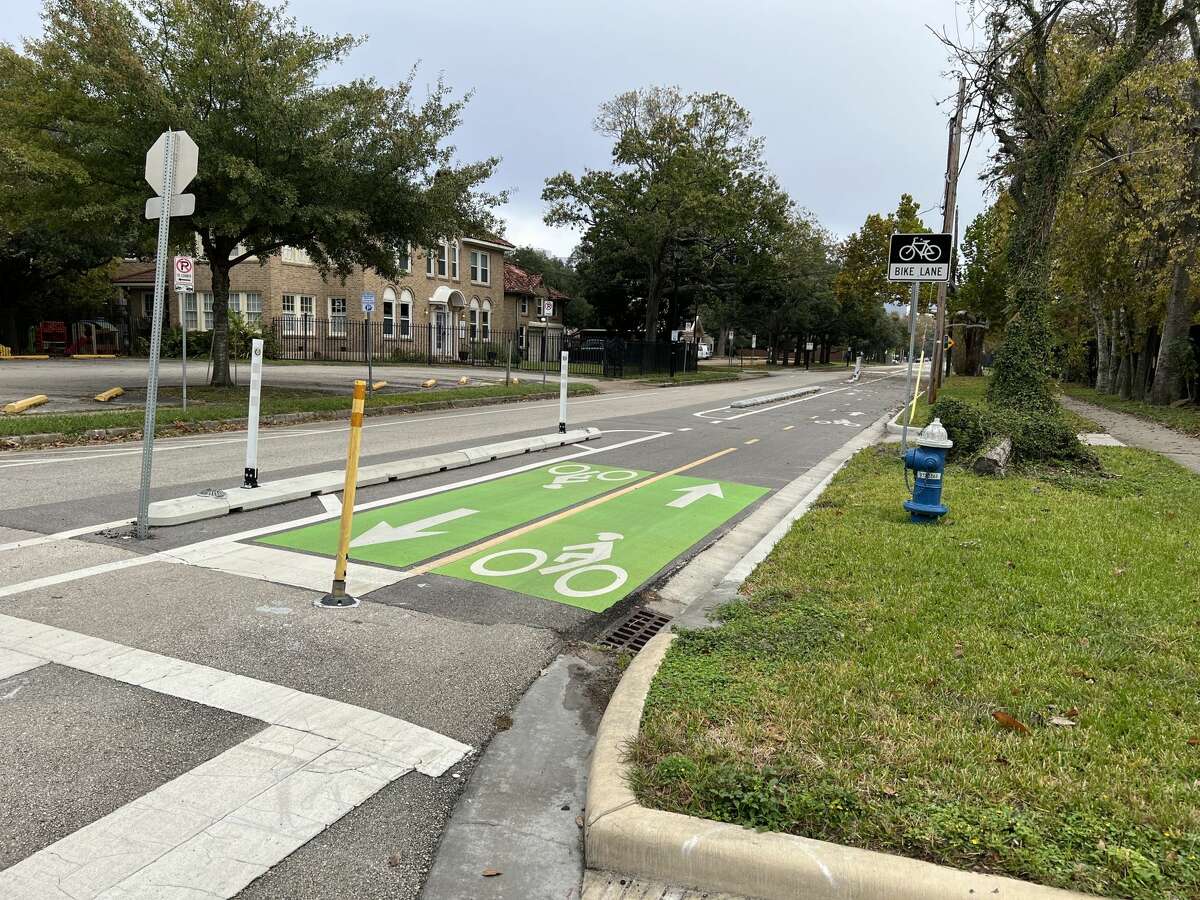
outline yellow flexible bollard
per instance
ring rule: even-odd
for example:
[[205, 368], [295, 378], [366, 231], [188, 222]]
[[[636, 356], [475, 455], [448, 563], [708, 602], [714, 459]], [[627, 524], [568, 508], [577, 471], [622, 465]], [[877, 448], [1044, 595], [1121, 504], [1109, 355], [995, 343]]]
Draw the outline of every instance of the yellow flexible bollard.
[[328, 608], [347, 608], [359, 606], [359, 600], [346, 592], [346, 575], [356, 489], [357, 472], [360, 452], [363, 415], [366, 395], [366, 381], [357, 379], [354, 384], [353, 401], [350, 423], [348, 454], [343, 492], [338, 547], [331, 593], [314, 602], [316, 606]]

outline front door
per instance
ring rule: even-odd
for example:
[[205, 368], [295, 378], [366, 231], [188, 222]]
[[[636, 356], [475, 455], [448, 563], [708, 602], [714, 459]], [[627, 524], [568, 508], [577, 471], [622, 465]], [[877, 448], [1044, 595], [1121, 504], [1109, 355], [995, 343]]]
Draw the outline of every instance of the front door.
[[434, 352], [438, 355], [446, 353], [447, 349], [448, 315], [445, 308], [440, 307], [435, 309], [434, 316]]

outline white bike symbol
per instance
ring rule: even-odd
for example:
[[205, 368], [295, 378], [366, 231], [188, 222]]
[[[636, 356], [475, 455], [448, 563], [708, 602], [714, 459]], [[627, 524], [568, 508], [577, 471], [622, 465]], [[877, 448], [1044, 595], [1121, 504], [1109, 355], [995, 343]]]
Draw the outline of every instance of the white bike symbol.
[[555, 476], [553, 482], [542, 485], [546, 489], [560, 490], [567, 484], [587, 483], [593, 479], [600, 481], [617, 483], [632, 480], [638, 478], [638, 473], [634, 471], [617, 469], [609, 470], [601, 470], [593, 469], [590, 465], [565, 463], [550, 467], [547, 472]]
[[[498, 578], [519, 575], [538, 569], [542, 575], [563, 574], [554, 582], [554, 590], [562, 596], [577, 598], [588, 598], [608, 593], [621, 587], [628, 579], [628, 572], [620, 567], [602, 562], [612, 557], [614, 542], [624, 539], [620, 533], [602, 532], [597, 534], [597, 541], [583, 544], [564, 546], [554, 560], [555, 565], [543, 566], [548, 560], [548, 553], [536, 548], [517, 548], [501, 551], [482, 557], [471, 564], [470, 569], [473, 574]], [[585, 573], [608, 573], [611, 577], [609, 583], [597, 589], [577, 590], [571, 587], [572, 579]], [[524, 557], [530, 560], [512, 568], [496, 568], [491, 564], [507, 557]]]
[[911, 243], [901, 247], [898, 253], [901, 260], [905, 262], [910, 262], [919, 257], [923, 262], [933, 263], [940, 259], [942, 249], [926, 238], [914, 238]]

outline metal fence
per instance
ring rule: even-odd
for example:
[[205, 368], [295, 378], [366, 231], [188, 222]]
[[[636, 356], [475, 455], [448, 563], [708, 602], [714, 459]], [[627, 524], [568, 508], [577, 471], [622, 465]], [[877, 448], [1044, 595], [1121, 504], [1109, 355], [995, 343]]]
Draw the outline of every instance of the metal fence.
[[621, 338], [577, 338], [559, 329], [532, 327], [509, 331], [466, 325], [416, 324], [401, 320], [377, 322], [295, 316], [274, 318], [268, 329], [273, 337], [274, 350], [282, 359], [305, 360], [366, 361], [368, 350], [374, 363], [415, 363], [433, 365], [456, 365], [557, 371], [562, 350], [568, 350], [571, 374], [616, 377], [695, 371], [696, 363], [694, 344], [638, 341]]

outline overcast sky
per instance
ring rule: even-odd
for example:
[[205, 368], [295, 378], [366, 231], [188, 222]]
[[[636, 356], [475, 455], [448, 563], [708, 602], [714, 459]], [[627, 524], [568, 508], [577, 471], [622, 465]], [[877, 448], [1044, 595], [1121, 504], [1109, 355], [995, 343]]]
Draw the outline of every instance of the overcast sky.
[[[455, 142], [464, 160], [496, 155], [503, 159], [490, 187], [511, 192], [504, 214], [508, 239], [567, 254], [578, 239], [574, 233], [545, 227], [540, 196], [544, 179], [564, 169], [576, 172], [608, 164], [609, 144], [591, 129], [598, 104], [622, 91], [652, 84], [675, 84], [687, 91], [723, 91], [750, 110], [756, 132], [765, 138], [767, 159], [791, 197], [840, 237], [856, 229], [869, 212], [893, 210], [902, 191], [915, 194], [930, 227], [939, 227], [949, 103], [938, 104], [955, 91], [944, 51], [926, 27], [965, 28], [966, 12], [952, 0], [525, 0], [418, 3], [392, 0], [296, 0], [289, 5], [297, 19], [323, 32], [349, 32], [369, 37], [342, 68], [345, 75], [369, 74], [386, 83], [402, 79], [416, 63], [421, 90], [441, 74], [456, 91], [475, 91]], [[40, 0], [6, 0], [0, 40], [11, 43], [39, 32]], [[976, 175], [985, 158], [977, 141], [959, 189], [963, 229], [986, 202]]]

